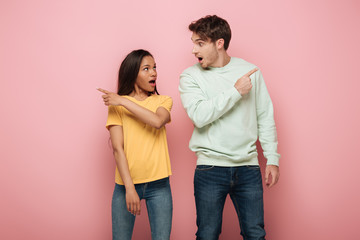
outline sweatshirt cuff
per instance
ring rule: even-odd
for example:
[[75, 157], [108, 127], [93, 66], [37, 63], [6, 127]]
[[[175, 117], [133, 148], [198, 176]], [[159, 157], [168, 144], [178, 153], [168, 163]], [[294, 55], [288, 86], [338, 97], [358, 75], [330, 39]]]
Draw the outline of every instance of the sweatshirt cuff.
[[274, 165], [279, 166], [279, 158], [275, 157], [269, 157], [267, 160], [267, 164], [265, 165]]
[[232, 100], [235, 102], [236, 102], [242, 98], [242, 97], [241, 95], [235, 87], [234, 87], [228, 91], [231, 91], [229, 92]]

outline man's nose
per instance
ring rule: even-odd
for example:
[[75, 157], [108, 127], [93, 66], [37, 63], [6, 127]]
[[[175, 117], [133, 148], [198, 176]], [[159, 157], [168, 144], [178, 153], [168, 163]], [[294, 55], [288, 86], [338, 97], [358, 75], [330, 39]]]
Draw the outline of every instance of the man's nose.
[[194, 46], [193, 45], [192, 54], [196, 54], [197, 52], [196, 46]]

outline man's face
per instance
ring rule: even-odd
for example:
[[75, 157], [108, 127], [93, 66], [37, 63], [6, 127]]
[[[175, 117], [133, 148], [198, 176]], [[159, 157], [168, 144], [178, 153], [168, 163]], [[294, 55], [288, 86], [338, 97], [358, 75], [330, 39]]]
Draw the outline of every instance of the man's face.
[[210, 39], [205, 40], [200, 38], [200, 36], [194, 32], [193, 33], [191, 39], [193, 43], [193, 48], [192, 52], [198, 60], [202, 68], [207, 69], [205, 68], [212, 67], [216, 67], [215, 65], [219, 59], [219, 55], [215, 44], [213, 41], [212, 43]]

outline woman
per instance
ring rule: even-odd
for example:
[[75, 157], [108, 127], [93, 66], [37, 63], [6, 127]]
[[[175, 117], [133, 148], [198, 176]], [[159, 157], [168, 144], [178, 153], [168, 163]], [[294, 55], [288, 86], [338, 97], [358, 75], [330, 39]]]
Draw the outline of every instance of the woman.
[[112, 202], [112, 219], [113, 239], [130, 240], [132, 235], [135, 217], [140, 214], [140, 200], [145, 198], [148, 211], [152, 240], [169, 239], [172, 221], [172, 198], [169, 180], [171, 170], [167, 144], [165, 125], [170, 122], [170, 112], [172, 105], [172, 99], [167, 96], [158, 95], [156, 87], [157, 72], [154, 59], [148, 51], [142, 50], [135, 50], [126, 56], [120, 67], [118, 81], [118, 94], [101, 89], [97, 89], [104, 93], [103, 98], [105, 105], [109, 106], [108, 119], [106, 125], [110, 133], [114, 156], [116, 161], [115, 187]]

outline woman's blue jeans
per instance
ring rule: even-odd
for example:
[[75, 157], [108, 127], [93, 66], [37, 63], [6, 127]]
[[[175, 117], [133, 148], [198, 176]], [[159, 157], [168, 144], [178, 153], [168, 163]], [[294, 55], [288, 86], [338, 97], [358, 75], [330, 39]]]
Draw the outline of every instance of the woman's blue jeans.
[[[152, 240], [170, 240], [170, 235], [172, 223], [172, 212], [173, 208], [172, 201], [172, 196], [168, 177], [156, 181], [140, 184], [135, 184], [135, 188], [138, 194], [140, 199], [145, 199], [147, 208], [151, 231], [151, 236]], [[113, 195], [112, 204], [112, 224], [113, 240], [131, 240], [135, 220], [135, 216], [128, 212], [126, 204], [125, 193], [125, 187], [116, 183]]]
[[223, 209], [227, 195], [229, 194], [231, 198], [237, 213], [241, 230], [241, 234], [245, 240], [261, 240], [265, 239], [263, 202], [263, 192], [261, 172], [259, 166], [223, 167], [202, 165], [198, 165], [195, 171], [194, 182], [194, 188], [197, 216], [197, 240], [217, 240], [221, 232]]

